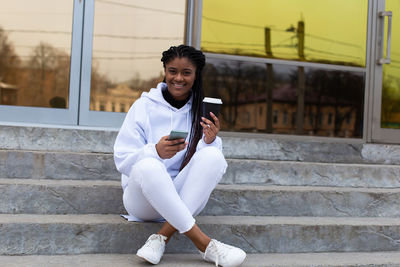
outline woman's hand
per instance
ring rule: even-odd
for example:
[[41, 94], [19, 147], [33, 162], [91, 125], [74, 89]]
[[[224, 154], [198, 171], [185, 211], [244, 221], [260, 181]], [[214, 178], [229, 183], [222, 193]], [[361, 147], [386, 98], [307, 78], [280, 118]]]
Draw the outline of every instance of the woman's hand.
[[204, 137], [204, 141], [207, 145], [208, 144], [212, 143], [215, 139], [220, 129], [220, 123], [217, 117], [211, 112], [209, 113], [214, 121], [214, 123], [211, 121], [203, 117], [202, 118], [203, 122], [200, 122], [203, 128]]
[[[163, 159], [167, 159], [171, 158], [180, 151], [184, 149], [187, 145], [187, 142], [185, 142], [185, 139], [168, 140], [169, 136], [163, 136], [160, 140], [156, 145], [156, 149], [159, 156]], [[181, 143], [183, 144], [178, 144]]]

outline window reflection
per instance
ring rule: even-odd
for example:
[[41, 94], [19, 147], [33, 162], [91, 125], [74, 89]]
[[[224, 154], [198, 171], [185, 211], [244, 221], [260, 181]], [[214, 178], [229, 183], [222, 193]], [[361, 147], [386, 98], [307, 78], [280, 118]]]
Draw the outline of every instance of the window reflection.
[[[391, 59], [391, 63], [383, 66], [382, 100], [381, 117], [381, 128], [389, 128], [400, 129], [400, 37], [398, 33], [400, 29], [400, 21], [398, 18], [392, 20]], [[398, 15], [396, 11], [400, 10], [400, 0], [386, 0], [386, 10], [391, 10]], [[386, 53], [386, 41], [387, 39], [385, 35], [385, 46], [384, 50]]]
[[132, 103], [140, 96], [143, 91], [148, 91], [151, 87], [155, 87], [158, 82], [162, 81], [164, 75], [161, 60], [161, 52], [167, 49], [172, 45], [178, 45], [184, 42], [185, 0], [173, 0], [169, 1], [159, 0], [95, 0], [95, 11], [93, 45], [93, 52], [90, 105], [90, 110], [116, 112], [127, 112]]
[[354, 66], [365, 66], [367, 19], [368, 1], [362, 0], [271, 0], [257, 1], [203, 0], [202, 33], [201, 47], [203, 51], [215, 53], [253, 56], [305, 61]]
[[[235, 60], [223, 60], [209, 57], [205, 68], [204, 85], [206, 96], [222, 98], [223, 104], [220, 117], [223, 131], [262, 132], [281, 134], [294, 134], [345, 137], [361, 137], [363, 110], [364, 86], [364, 73], [337, 71], [331, 71], [315, 68], [305, 68], [300, 72], [298, 67], [246, 62]], [[300, 87], [304, 87], [304, 96], [299, 96]], [[304, 99], [302, 105], [300, 99]], [[298, 83], [304, 81], [303, 85]]]
[[73, 4], [71, 1], [63, 0], [58, 1], [46, 0], [29, 1], [23, 0], [16, 0], [10, 1], [0, 0], [0, 105], [11, 105], [41, 107], [68, 108], [70, 52]]

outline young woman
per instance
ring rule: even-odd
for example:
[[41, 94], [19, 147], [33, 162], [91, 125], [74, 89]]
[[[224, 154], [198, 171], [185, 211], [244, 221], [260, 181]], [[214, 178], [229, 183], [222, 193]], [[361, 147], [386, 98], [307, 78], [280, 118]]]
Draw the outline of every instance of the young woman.
[[[206, 261], [215, 262], [217, 266], [238, 266], [243, 262], [246, 256], [245, 252], [238, 248], [224, 244], [207, 236], [196, 224], [194, 217], [200, 213], [205, 206], [211, 193], [225, 172], [227, 164], [222, 153], [222, 141], [217, 135], [220, 129], [220, 122], [214, 114], [210, 114], [214, 122], [201, 117], [203, 93], [202, 82], [202, 70], [205, 65], [205, 57], [202, 52], [190, 46], [181, 45], [171, 47], [161, 55], [165, 73], [164, 82], [142, 95], [131, 107], [117, 137], [114, 147], [114, 156], [116, 167], [122, 175], [123, 202], [131, 220], [140, 221], [165, 221], [160, 230], [149, 237], [143, 247], [138, 250], [137, 255], [152, 264], [158, 264], [164, 252], [165, 245], [176, 231], [187, 236], [198, 249]], [[184, 139], [168, 140], [171, 129], [190, 132], [188, 142]]]

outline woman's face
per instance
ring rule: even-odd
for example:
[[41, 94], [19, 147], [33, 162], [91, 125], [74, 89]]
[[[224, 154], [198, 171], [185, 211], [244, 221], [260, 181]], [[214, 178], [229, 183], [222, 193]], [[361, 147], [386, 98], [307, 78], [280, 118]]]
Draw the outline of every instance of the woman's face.
[[176, 57], [165, 65], [165, 76], [168, 90], [173, 97], [177, 100], [183, 100], [187, 98], [194, 83], [195, 79], [196, 67], [188, 58], [184, 57], [180, 58]]

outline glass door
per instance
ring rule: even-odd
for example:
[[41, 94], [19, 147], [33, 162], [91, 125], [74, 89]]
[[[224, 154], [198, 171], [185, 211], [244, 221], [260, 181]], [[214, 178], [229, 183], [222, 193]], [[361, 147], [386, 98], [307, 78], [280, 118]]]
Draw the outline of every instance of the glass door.
[[374, 80], [373, 85], [374, 88], [372, 124], [372, 142], [395, 143], [400, 143], [400, 0], [381, 0], [374, 2], [376, 9], [373, 15], [374, 19], [373, 34], [375, 37], [373, 39], [375, 43], [372, 56], [374, 60], [373, 73]]

